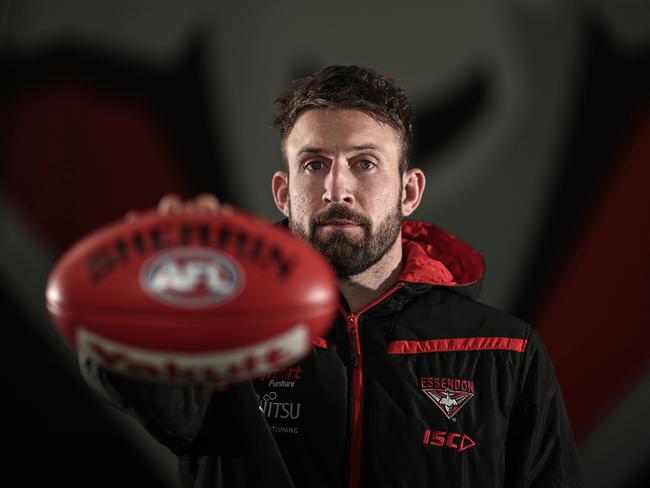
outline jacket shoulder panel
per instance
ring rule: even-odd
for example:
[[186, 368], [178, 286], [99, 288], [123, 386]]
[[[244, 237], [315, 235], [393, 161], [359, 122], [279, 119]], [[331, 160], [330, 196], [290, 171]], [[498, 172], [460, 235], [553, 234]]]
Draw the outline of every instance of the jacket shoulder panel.
[[432, 288], [412, 300], [398, 315], [393, 332], [393, 340], [413, 340], [455, 338], [476, 337], [500, 337], [515, 338], [527, 340], [531, 332], [531, 326], [524, 321], [506, 312], [477, 301], [469, 297], [444, 288], [430, 287]]

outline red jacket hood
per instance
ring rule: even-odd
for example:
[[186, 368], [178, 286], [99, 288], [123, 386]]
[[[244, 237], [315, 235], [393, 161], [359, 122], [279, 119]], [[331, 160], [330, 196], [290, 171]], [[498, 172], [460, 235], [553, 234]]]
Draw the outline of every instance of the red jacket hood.
[[404, 221], [402, 225], [403, 269], [399, 281], [422, 283], [452, 287], [458, 291], [474, 296], [478, 295], [485, 268], [483, 257], [472, 247], [451, 234], [430, 223], [415, 221]]

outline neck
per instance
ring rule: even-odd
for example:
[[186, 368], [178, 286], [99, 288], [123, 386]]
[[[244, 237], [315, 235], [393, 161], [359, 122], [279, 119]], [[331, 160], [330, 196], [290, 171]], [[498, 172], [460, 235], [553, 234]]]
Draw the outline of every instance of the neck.
[[339, 287], [353, 313], [357, 312], [389, 289], [397, 280], [402, 270], [402, 256], [401, 233], [400, 234], [385, 255], [375, 264], [360, 274], [350, 277], [344, 280], [339, 280]]

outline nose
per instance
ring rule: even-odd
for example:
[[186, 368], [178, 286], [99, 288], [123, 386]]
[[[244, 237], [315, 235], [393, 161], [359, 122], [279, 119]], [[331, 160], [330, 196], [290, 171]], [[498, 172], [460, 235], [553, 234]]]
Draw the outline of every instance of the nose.
[[350, 204], [354, 203], [354, 199], [352, 190], [354, 178], [346, 161], [340, 161], [338, 160], [331, 163], [329, 171], [324, 180], [324, 190], [322, 199], [325, 204], [336, 203], [345, 203]]

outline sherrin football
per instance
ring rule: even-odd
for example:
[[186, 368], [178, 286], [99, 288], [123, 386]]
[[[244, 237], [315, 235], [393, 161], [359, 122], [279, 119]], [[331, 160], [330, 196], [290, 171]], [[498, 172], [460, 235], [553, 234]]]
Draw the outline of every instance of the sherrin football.
[[47, 308], [59, 331], [83, 357], [90, 357], [105, 367], [128, 376], [168, 382], [210, 383], [233, 382], [258, 377], [294, 363], [310, 351], [313, 338], [324, 335], [331, 325], [336, 310], [338, 293], [334, 274], [328, 264], [318, 252], [283, 228], [240, 211], [205, 214], [185, 212], [163, 215], [152, 209], [129, 221], [123, 220], [104, 227], [82, 239], [59, 260], [49, 278], [46, 293]]

